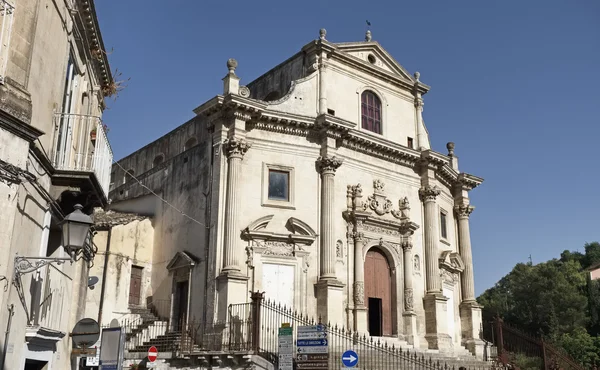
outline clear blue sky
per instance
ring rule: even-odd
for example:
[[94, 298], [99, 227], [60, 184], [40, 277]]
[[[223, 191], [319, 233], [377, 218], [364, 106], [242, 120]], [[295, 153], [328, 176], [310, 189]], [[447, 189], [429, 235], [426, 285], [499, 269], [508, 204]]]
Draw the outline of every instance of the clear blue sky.
[[477, 208], [471, 218], [472, 237], [477, 294], [482, 292], [511, 270], [516, 262], [526, 262], [531, 254], [534, 264], [558, 256], [563, 249], [582, 250], [585, 242], [600, 240], [600, 71], [600, 2], [594, 0], [460, 1], [271, 1], [122, 1], [96, 0], [96, 5], [106, 48], [115, 50], [109, 57], [112, 66], [132, 79], [104, 115], [116, 160], [125, 156], [192, 118], [192, 109], [222, 91], [221, 79], [226, 73], [226, 59], [233, 57], [239, 61], [237, 73], [245, 84], [298, 51], [303, 45], [318, 37], [319, 28], [324, 27], [331, 42], [363, 41], [367, 18], [372, 24], [373, 37], [410, 72], [420, 71], [422, 81], [433, 87], [425, 97], [425, 118], [434, 149], [446, 153], [445, 143], [454, 140], [461, 170], [486, 178], [484, 184], [472, 192], [472, 202]]

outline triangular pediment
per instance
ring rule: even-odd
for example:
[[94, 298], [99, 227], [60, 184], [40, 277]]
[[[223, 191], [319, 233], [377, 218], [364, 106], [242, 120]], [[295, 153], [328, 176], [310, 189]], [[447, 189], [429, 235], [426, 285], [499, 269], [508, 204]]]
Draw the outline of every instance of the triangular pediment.
[[171, 271], [176, 270], [180, 268], [189, 268], [195, 265], [198, 260], [197, 258], [188, 252], [180, 251], [175, 254], [175, 255], [171, 260], [167, 266], [167, 270]]
[[377, 42], [357, 42], [353, 43], [340, 43], [336, 44], [337, 50], [345, 53], [364, 62], [399, 76], [403, 79], [411, 82], [415, 82], [415, 80], [407, 70], [403, 67]]

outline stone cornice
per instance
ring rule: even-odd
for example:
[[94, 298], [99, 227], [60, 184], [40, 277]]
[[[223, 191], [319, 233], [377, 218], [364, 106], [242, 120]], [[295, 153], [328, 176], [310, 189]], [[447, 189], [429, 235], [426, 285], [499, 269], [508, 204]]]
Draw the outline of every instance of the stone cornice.
[[113, 78], [101, 33], [93, 0], [79, 0], [78, 2], [80, 6], [81, 24], [86, 28], [83, 36], [87, 38], [87, 44], [89, 44], [92, 49], [97, 48], [101, 48], [100, 58], [95, 58], [95, 65], [101, 78], [103, 86], [108, 86], [113, 82]]
[[195, 109], [194, 113], [207, 117], [218, 117], [217, 113], [226, 111], [230, 113], [233, 111], [246, 120], [246, 130], [250, 131], [254, 129], [298, 136], [323, 135], [337, 139], [339, 147], [344, 147], [394, 163], [404, 165], [412, 168], [416, 166], [426, 166], [435, 171], [442, 181], [450, 187], [460, 187], [466, 190], [470, 190], [482, 183], [483, 179], [476, 176], [464, 173], [459, 173], [451, 167], [448, 157], [432, 150], [418, 151], [369, 133], [357, 129], [355, 123], [327, 114], [311, 117], [266, 109], [268, 105], [260, 101], [238, 96], [228, 95], [227, 97], [217, 96]]
[[44, 134], [44, 132], [16, 118], [12, 115], [5, 112], [4, 110], [0, 109], [0, 128], [12, 133], [18, 137], [27, 141], [32, 142]]

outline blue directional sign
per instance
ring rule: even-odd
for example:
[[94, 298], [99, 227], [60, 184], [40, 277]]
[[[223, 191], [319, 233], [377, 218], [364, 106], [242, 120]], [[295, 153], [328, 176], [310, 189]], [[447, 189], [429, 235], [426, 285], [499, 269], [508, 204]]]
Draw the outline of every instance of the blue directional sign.
[[358, 362], [358, 355], [355, 351], [349, 350], [342, 354], [342, 362], [345, 367], [351, 368], [356, 366]]
[[303, 340], [297, 340], [297, 346], [328, 346], [327, 339], [305, 339]]

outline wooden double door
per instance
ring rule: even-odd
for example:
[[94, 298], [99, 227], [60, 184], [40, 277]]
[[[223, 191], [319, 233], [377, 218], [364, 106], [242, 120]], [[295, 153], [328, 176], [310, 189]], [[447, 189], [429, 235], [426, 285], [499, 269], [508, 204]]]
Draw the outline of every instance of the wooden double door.
[[392, 318], [392, 271], [387, 258], [383, 252], [377, 248], [372, 248], [367, 253], [364, 264], [365, 274], [365, 302], [368, 312], [368, 328], [371, 336], [391, 336], [393, 331]]

